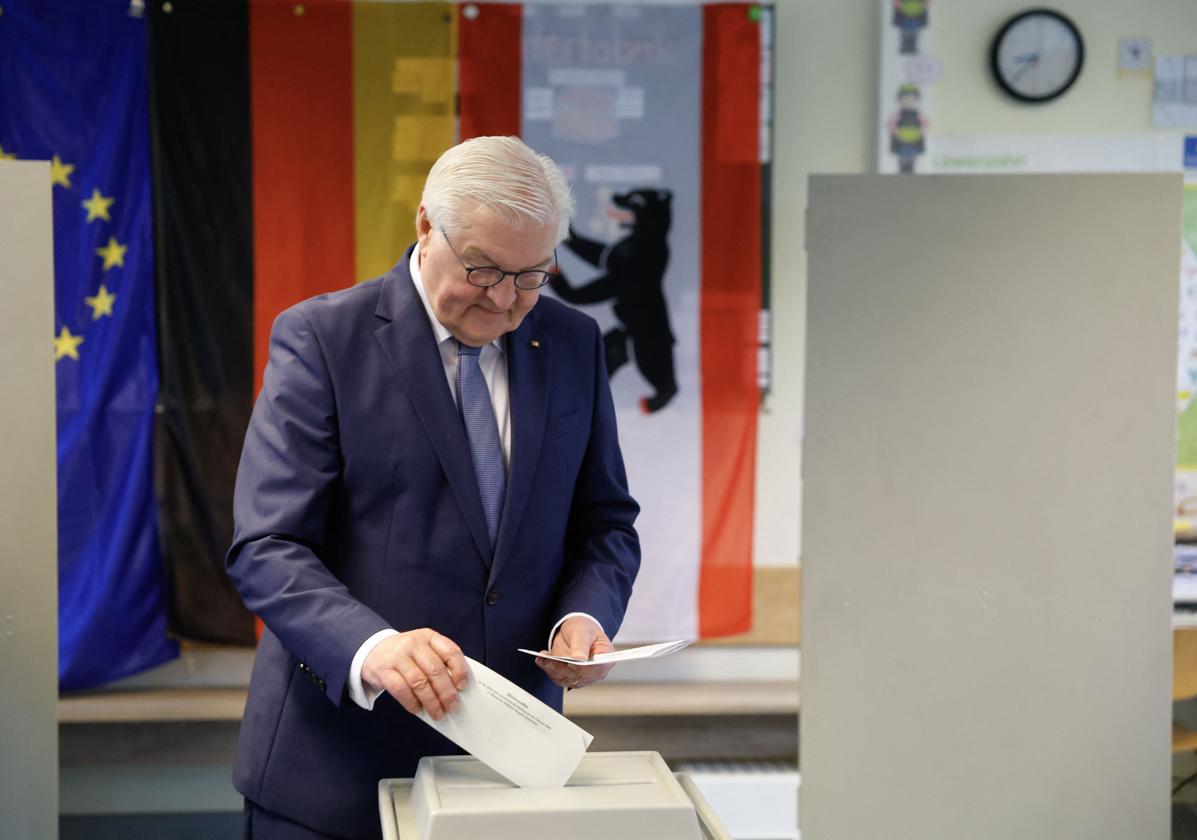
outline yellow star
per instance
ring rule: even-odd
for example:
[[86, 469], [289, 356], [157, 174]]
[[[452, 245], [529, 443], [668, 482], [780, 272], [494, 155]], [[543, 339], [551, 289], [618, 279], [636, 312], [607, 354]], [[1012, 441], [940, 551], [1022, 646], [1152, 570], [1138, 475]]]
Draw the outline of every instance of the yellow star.
[[6, 152], [3, 146], [0, 146], [0, 160], [9, 160], [16, 159], [16, 154], [11, 152]]
[[102, 283], [96, 296], [89, 297], [85, 297], [85, 303], [93, 309], [93, 321], [105, 315], [109, 316], [113, 316], [113, 305], [117, 296], [108, 291]]
[[124, 261], [124, 256], [128, 246], [119, 244], [114, 237], [110, 237], [108, 243], [105, 247], [96, 249], [96, 253], [104, 259], [103, 270], [107, 271], [113, 267], [123, 267]]
[[63, 326], [60, 333], [54, 340], [55, 360], [59, 360], [65, 357], [69, 357], [75, 360], [79, 360], [78, 346], [84, 342], [84, 337], [72, 335], [67, 327]]
[[98, 189], [93, 189], [92, 197], [80, 203], [88, 211], [86, 221], [90, 222], [98, 218], [107, 221], [111, 221], [108, 210], [116, 199], [111, 197], [105, 198]]
[[58, 155], [54, 155], [51, 162], [51, 177], [52, 185], [60, 185], [67, 188], [71, 187], [69, 178], [73, 171], [75, 166], [71, 164], [64, 164], [61, 160]]

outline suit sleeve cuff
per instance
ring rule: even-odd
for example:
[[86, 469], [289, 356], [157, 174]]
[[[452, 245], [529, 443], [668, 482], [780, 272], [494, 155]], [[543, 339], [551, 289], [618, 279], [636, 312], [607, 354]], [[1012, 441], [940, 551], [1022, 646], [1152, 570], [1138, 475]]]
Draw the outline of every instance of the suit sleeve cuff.
[[562, 617], [553, 627], [550, 632], [548, 638], [548, 642], [545, 649], [551, 651], [554, 638], [562, 625], [565, 621], [573, 617], [583, 617], [588, 619], [593, 622], [598, 626], [600, 631], [605, 633], [600, 622], [590, 614], [582, 612], [571, 612]]
[[365, 660], [371, 651], [384, 639], [394, 635], [399, 635], [398, 631], [388, 628], [377, 632], [368, 638], [358, 649], [351, 663], [348, 681], [348, 690], [349, 698], [360, 707], [371, 711], [376, 700], [383, 693], [383, 689], [378, 689], [364, 685], [362, 678], [362, 670]]

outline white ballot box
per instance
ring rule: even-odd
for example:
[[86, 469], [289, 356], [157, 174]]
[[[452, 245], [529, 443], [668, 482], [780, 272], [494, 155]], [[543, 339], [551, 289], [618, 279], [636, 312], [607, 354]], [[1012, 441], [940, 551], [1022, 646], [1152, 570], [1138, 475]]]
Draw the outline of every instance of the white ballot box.
[[673, 774], [657, 752], [598, 752], [585, 755], [564, 788], [523, 788], [515, 786], [472, 756], [427, 757], [421, 760], [414, 779], [384, 779], [379, 782], [379, 804], [384, 840], [535, 840], [564, 837], [581, 840], [732, 840], [720, 822], [686, 774]]

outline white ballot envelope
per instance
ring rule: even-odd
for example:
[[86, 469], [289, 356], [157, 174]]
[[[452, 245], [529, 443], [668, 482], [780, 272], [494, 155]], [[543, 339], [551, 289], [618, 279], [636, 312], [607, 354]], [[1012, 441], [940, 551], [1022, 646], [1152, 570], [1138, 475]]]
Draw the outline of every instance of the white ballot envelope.
[[596, 654], [588, 659], [579, 659], [542, 653], [526, 649], [517, 650], [527, 654], [578, 666], [604, 664], [665, 656], [682, 649], [692, 643], [688, 640], [682, 640], [634, 647], [622, 650]]
[[563, 787], [575, 770], [593, 739], [592, 735], [579, 727], [529, 693], [479, 662], [465, 657], [471, 678], [467, 688], [459, 693], [459, 709], [436, 722], [424, 710], [418, 715], [422, 720], [492, 769], [520, 787]]

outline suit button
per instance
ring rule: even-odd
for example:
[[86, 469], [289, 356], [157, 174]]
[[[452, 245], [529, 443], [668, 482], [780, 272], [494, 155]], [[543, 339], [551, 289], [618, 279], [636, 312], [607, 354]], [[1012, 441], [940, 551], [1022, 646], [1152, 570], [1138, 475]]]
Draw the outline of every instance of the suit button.
[[500, 595], [497, 590], [491, 590], [486, 597], [486, 601], [488, 605], [494, 605], [498, 602]]

